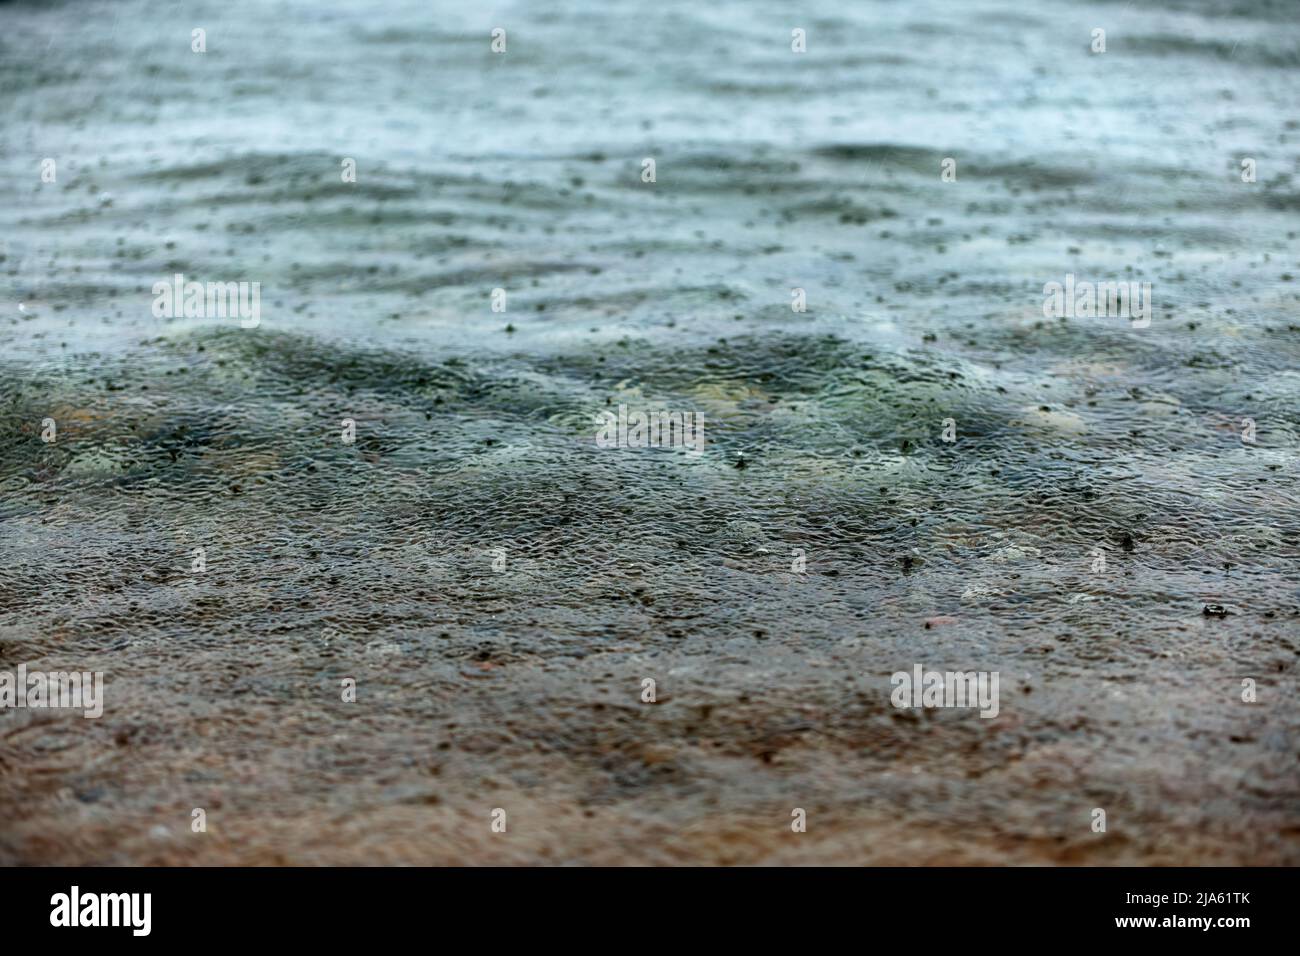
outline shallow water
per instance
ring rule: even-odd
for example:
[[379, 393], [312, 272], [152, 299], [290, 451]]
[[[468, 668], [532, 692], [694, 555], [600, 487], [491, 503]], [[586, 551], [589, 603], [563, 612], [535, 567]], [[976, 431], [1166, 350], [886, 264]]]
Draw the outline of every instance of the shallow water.
[[[191, 13], [128, 2], [0, 6], [0, 618], [0, 665], [104, 671], [105, 716], [0, 709], [0, 861], [91, 863], [853, 862], [1300, 863], [1296, 654], [1300, 641], [1300, 318], [1296, 248], [1299, 33], [1289, 4], [821, 4], [795, 16], [782, 3], [504, 6], [193, 3]], [[914, 664], [1001, 672], [1001, 714], [893, 709], [888, 676]], [[597, 448], [594, 414], [622, 404], [703, 412], [706, 453]], [[261, 282], [262, 322], [154, 317], [152, 285], [181, 271], [190, 279]], [[1153, 320], [1043, 318], [1043, 288], [1066, 277], [1152, 283]], [[790, 28], [808, 30], [808, 53], [790, 53]], [[791, 807], [808, 810], [808, 833], [790, 833]], [[509, 811], [508, 835], [488, 830], [495, 807]], [[207, 809], [209, 833], [190, 833], [193, 807]], [[495, 26], [508, 30], [506, 55], [488, 49]], [[357, 702], [340, 702], [341, 678], [358, 680]], [[1257, 160], [1258, 182], [1241, 182], [1240, 158]], [[190, 52], [192, 28], [207, 29], [207, 53]], [[1108, 832], [1091, 832], [1094, 807], [1108, 809]], [[41, 183], [42, 158], [56, 158], [57, 182]], [[357, 182], [340, 182], [342, 158], [356, 159]], [[642, 158], [656, 158], [657, 182], [641, 182]], [[1241, 702], [1242, 678], [1257, 681], [1258, 702]]]

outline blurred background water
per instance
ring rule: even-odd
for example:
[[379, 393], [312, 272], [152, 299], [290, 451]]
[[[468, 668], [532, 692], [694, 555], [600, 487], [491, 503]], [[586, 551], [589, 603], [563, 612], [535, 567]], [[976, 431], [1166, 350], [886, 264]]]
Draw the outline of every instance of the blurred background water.
[[[7, 862], [1077, 862], [1296, 863], [1300, 332], [1296, 295], [1298, 29], [1291, 3], [663, 3], [64, 3], [0, 5], [0, 665], [103, 670], [109, 682], [105, 718], [0, 711], [0, 860]], [[1002, 714], [893, 710], [888, 677], [917, 663], [1002, 672]], [[702, 411], [707, 455], [595, 448], [595, 413], [620, 403]], [[1045, 319], [1042, 288], [1066, 277], [1152, 283], [1151, 327], [1116, 318]], [[185, 278], [261, 283], [261, 323], [153, 316], [153, 283]], [[510, 810], [511, 840], [491, 839], [488, 811]], [[190, 837], [194, 806], [209, 808], [209, 839]], [[789, 809], [809, 809], [809, 832], [791, 840]], [[358, 679], [358, 703], [338, 702], [342, 677]], [[1111, 814], [1107, 835], [1089, 829], [1096, 806]], [[657, 680], [659, 704], [640, 702], [643, 678]], [[1258, 681], [1259, 703], [1241, 702], [1242, 678]], [[791, 29], [807, 31], [807, 53], [791, 53]], [[791, 312], [791, 289], [806, 289], [808, 312]]]

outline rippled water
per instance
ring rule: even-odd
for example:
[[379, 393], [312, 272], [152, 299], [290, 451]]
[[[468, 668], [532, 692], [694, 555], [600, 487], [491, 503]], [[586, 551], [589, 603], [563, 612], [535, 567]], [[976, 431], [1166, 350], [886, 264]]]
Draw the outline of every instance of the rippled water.
[[[0, 665], [104, 671], [105, 717], [0, 710], [0, 861], [95, 863], [849, 862], [1294, 863], [1300, 860], [1296, 655], [1300, 640], [1300, 328], [1296, 276], [1299, 30], [1290, 4], [812, 4], [527, 4], [111, 3], [0, 5]], [[893, 709], [888, 676], [913, 665], [1002, 673], [1001, 714]], [[597, 448], [593, 416], [621, 404], [702, 411], [707, 453]], [[262, 322], [154, 317], [152, 285], [179, 272], [199, 281], [260, 281]], [[1153, 321], [1044, 318], [1042, 288], [1065, 277], [1152, 283]], [[509, 838], [488, 831], [494, 807], [510, 812]], [[191, 808], [208, 810], [209, 833], [190, 833]], [[808, 833], [790, 833], [791, 807], [808, 810]], [[357, 703], [340, 702], [341, 678], [358, 680]], [[1108, 809], [1108, 833], [1090, 831], [1092, 808]], [[488, 49], [492, 28], [507, 29], [506, 55]], [[793, 27], [807, 30], [808, 53], [790, 53]], [[791, 312], [791, 289], [806, 289], [808, 312]], [[657, 681], [658, 704], [641, 703], [644, 678]], [[1089, 51], [1093, 28], [1107, 30], [1106, 53]], [[206, 29], [207, 53], [190, 52], [193, 28]], [[1257, 182], [1241, 182], [1241, 158], [1257, 161]], [[1241, 702], [1242, 678], [1257, 681], [1258, 702]]]

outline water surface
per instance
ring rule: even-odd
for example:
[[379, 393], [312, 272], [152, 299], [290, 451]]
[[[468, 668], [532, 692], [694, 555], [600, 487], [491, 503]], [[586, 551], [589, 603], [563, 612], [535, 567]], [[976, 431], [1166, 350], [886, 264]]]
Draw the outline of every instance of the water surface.
[[[10, 863], [1297, 863], [1296, 653], [1300, 642], [1300, 312], [1297, 308], [1297, 28], [1290, 4], [860, 3], [585, 4], [235, 3], [4, 4], [0, 25], [0, 665], [105, 671], [105, 717], [0, 710], [0, 860]], [[914, 665], [1001, 672], [1001, 714], [893, 709], [888, 676]], [[703, 412], [707, 453], [596, 448], [594, 415], [619, 403]], [[1045, 319], [1042, 287], [1066, 277], [1151, 283], [1156, 307], [1149, 329], [1118, 319]], [[260, 281], [262, 323], [153, 317], [151, 287], [179, 272], [199, 281]], [[190, 833], [192, 808], [207, 809], [209, 833]], [[510, 813], [506, 836], [488, 830], [495, 807]], [[790, 833], [793, 807], [808, 810], [808, 833]], [[507, 29], [507, 54], [490, 52], [492, 28]], [[808, 53], [789, 51], [793, 27], [807, 30]], [[358, 681], [357, 702], [340, 701], [342, 678]], [[1241, 182], [1241, 158], [1256, 159], [1257, 182]], [[1093, 28], [1107, 29], [1106, 53], [1090, 52]], [[806, 290], [808, 312], [791, 312], [791, 289]]]

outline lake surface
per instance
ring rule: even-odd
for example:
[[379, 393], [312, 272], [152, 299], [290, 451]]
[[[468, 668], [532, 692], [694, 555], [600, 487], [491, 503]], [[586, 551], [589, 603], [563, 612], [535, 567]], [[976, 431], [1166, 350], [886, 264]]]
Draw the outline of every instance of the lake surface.
[[[0, 3], [0, 666], [105, 672], [105, 716], [0, 709], [0, 863], [845, 863], [1294, 864], [1300, 861], [1300, 410], [1300, 81], [1300, 32], [1291, 3], [1044, 3], [646, 4], [234, 3]], [[889, 676], [915, 666], [1000, 673], [1000, 712], [895, 709]], [[620, 405], [703, 414], [706, 451], [597, 447], [597, 414]], [[154, 314], [155, 282], [259, 282], [261, 320]], [[1044, 286], [1068, 281], [1150, 283], [1151, 319], [1044, 315]], [[208, 833], [191, 833], [192, 809], [206, 810]]]

